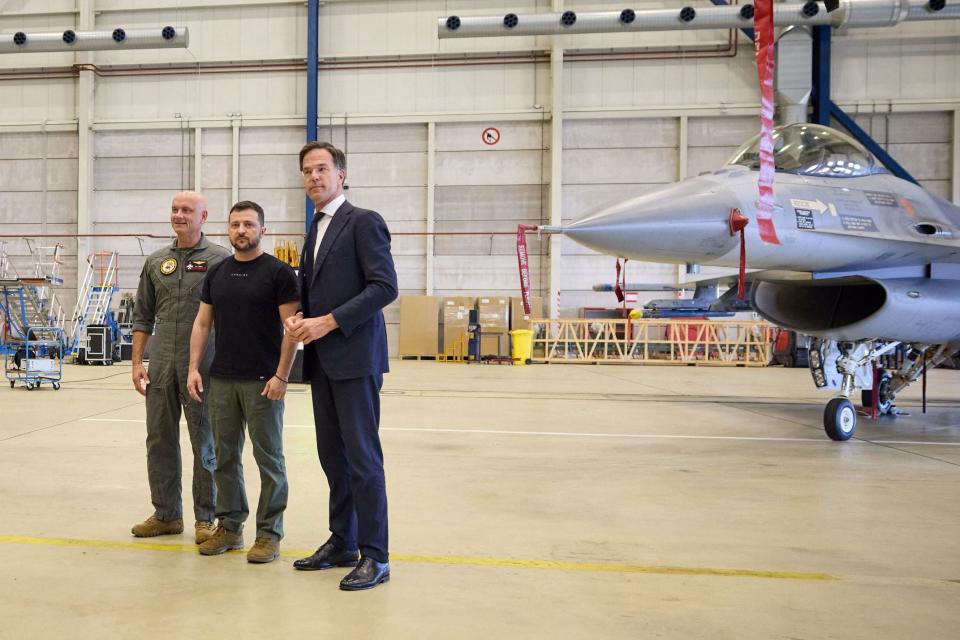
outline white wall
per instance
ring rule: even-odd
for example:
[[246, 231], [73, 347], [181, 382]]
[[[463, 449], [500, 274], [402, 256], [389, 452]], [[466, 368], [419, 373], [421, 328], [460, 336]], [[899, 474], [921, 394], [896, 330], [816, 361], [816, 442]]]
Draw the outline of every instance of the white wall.
[[[128, 234], [90, 241], [90, 248], [121, 251], [121, 287], [133, 289], [143, 256], [168, 241], [167, 210], [174, 191], [200, 187], [212, 206], [208, 232], [221, 233], [233, 194], [264, 204], [272, 237], [296, 238], [303, 230], [304, 202], [295, 156], [304, 138], [306, 11], [303, 0], [93, 0], [95, 28], [182, 25], [190, 27], [190, 49], [89, 53], [101, 75], [94, 78], [90, 148], [78, 148], [79, 93], [72, 54], [6, 54], [0, 58], [0, 215], [15, 265], [27, 265], [25, 236], [62, 233], [68, 254], [76, 254], [78, 158], [89, 157], [92, 167], [90, 226], [94, 234]], [[402, 294], [423, 292], [427, 282], [428, 123], [435, 123], [435, 236], [431, 273], [436, 294], [516, 293], [515, 225], [548, 221], [551, 150], [549, 37], [437, 40], [436, 19], [442, 16], [547, 11], [550, 0], [327, 0], [320, 13], [320, 136], [347, 148], [349, 199], [381, 212], [391, 226]], [[756, 75], [749, 42], [737, 32], [706, 31], [567, 36], [561, 102], [564, 106], [562, 216], [568, 222], [597, 207], [715, 167], [756, 130]], [[834, 34], [833, 98], [930, 189], [946, 197], [952, 196], [953, 111], [960, 101], [959, 26], [954, 20]], [[613, 295], [593, 293], [592, 285], [613, 280], [613, 261], [564, 240], [560, 287], [564, 314], [583, 306], [611, 306]], [[79, 24], [74, 0], [18, 0], [0, 10], [3, 31], [61, 31]], [[534, 292], [549, 290], [548, 243], [530, 237]], [[629, 281], [672, 284], [677, 278], [676, 266], [630, 264]], [[619, 10], [622, 3], [566, 0], [566, 9]], [[583, 54], [610, 49], [629, 60], [583, 60]], [[485, 146], [479, 134], [489, 125], [500, 129], [501, 142]], [[66, 260], [67, 293], [76, 279], [75, 260]], [[644, 3], [643, 8], [684, 6], [689, 0]], [[686, 117], [687, 147], [681, 148], [681, 116]], [[234, 150], [232, 125], [239, 128], [239, 148]], [[234, 152], [240, 160], [237, 180], [232, 173]], [[387, 313], [395, 337], [396, 308]]]

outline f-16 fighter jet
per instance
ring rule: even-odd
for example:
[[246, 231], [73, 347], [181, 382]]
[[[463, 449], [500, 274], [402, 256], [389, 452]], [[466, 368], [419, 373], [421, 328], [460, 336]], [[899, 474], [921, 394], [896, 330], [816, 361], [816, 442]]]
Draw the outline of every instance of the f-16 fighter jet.
[[[812, 336], [809, 364], [816, 387], [839, 390], [824, 411], [824, 430], [834, 440], [848, 440], [855, 432], [858, 415], [850, 399], [861, 388], [863, 403], [890, 414], [896, 395], [920, 376], [925, 367], [934, 367], [960, 347], [960, 208], [887, 171], [854, 139], [830, 127], [801, 123], [774, 128], [775, 204], [762, 241], [757, 216], [757, 172], [759, 165], [759, 136], [743, 145], [722, 168], [593, 213], [557, 231], [594, 250], [634, 260], [738, 267], [742, 259], [741, 240], [736, 231], [744, 221], [746, 267], [759, 270], [750, 274], [752, 306], [760, 315], [779, 326]], [[874, 362], [895, 350], [903, 356], [896, 367], [874, 371]], [[775, 232], [771, 243], [770, 221]]]

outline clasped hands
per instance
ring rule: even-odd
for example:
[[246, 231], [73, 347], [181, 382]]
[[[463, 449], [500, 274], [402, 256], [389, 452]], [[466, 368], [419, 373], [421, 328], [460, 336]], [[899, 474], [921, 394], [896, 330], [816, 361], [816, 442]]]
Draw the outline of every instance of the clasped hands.
[[286, 338], [306, 344], [322, 338], [340, 326], [332, 314], [328, 314], [318, 317], [304, 318], [301, 311], [283, 321], [286, 332]]

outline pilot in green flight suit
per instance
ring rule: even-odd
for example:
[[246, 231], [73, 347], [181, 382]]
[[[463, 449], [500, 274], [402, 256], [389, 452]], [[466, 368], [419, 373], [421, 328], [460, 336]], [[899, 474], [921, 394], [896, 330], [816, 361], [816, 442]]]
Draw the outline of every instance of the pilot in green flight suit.
[[[180, 418], [184, 412], [193, 452], [193, 496], [196, 544], [202, 543], [214, 533], [215, 491], [212, 474], [217, 467], [211, 426], [205, 404], [192, 400], [186, 391], [191, 331], [199, 307], [201, 284], [208, 269], [231, 254], [228, 250], [207, 240], [200, 230], [207, 217], [207, 204], [202, 194], [188, 191], [174, 196], [170, 221], [177, 238], [173, 244], [151, 254], [146, 260], [140, 278], [134, 312], [132, 379], [137, 391], [146, 396], [147, 454], [148, 475], [154, 514], [131, 529], [134, 536], [145, 537], [183, 533], [181, 486]], [[153, 337], [150, 351], [149, 376], [143, 365], [144, 349], [151, 333]], [[200, 370], [206, 375], [213, 357], [212, 339]]]

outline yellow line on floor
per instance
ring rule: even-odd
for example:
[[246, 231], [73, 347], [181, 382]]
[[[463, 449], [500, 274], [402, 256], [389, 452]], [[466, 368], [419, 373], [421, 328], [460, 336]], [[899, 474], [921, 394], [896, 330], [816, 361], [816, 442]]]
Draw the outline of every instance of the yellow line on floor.
[[820, 581], [839, 580], [837, 576], [820, 573], [717, 568], [705, 567], [688, 567], [615, 563], [583, 562], [572, 562], [464, 556], [427, 556], [391, 554], [391, 558], [409, 562], [439, 564], [468, 565], [534, 569], [551, 569], [555, 570], [624, 573], [639, 573], [673, 575], [700, 576], [743, 577], [790, 580]]
[[[410, 563], [548, 570], [620, 573], [639, 573], [669, 575], [738, 577], [804, 581], [827, 581], [841, 579], [836, 576], [822, 573], [700, 567], [687, 567], [594, 562], [574, 562], [470, 556], [438, 556], [394, 553], [390, 555], [393, 561]], [[0, 535], [0, 543], [105, 549], [197, 553], [196, 545], [176, 543], [144, 542], [132, 541], [128, 542], [64, 538]], [[313, 550], [285, 550], [281, 556], [292, 558], [309, 556]]]

